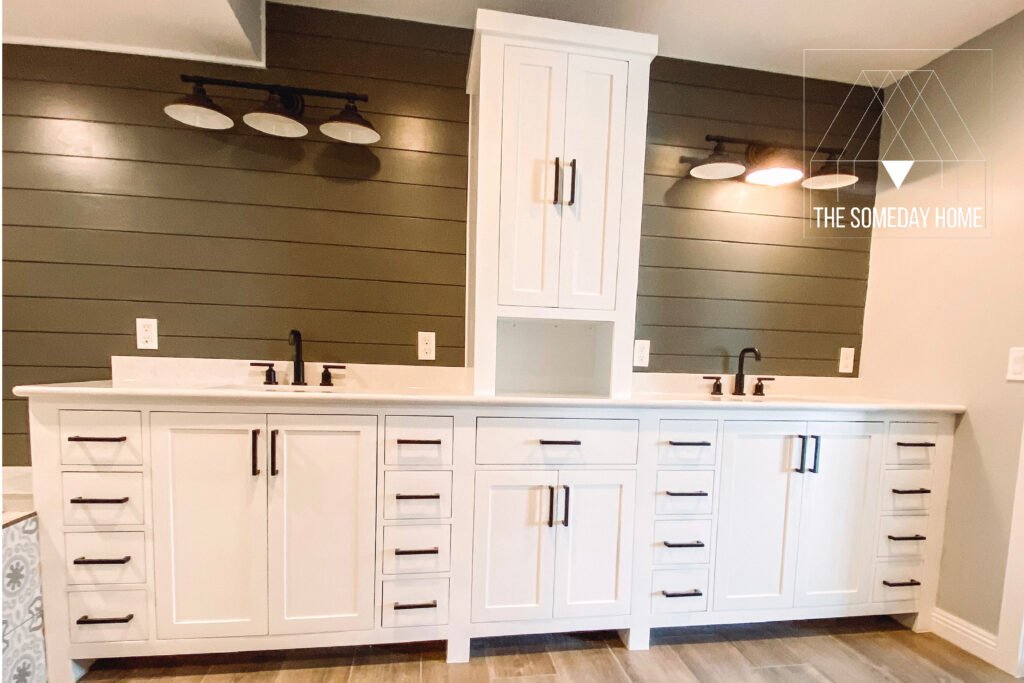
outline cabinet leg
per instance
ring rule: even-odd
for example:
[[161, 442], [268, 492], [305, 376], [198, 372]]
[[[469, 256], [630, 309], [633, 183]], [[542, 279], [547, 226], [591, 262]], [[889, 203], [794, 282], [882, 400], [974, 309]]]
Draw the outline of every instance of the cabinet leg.
[[648, 650], [650, 647], [650, 627], [632, 627], [634, 628], [624, 629], [618, 631], [621, 640], [628, 650]]
[[85, 676], [95, 661], [94, 659], [87, 659], [83, 660], [71, 660], [71, 668], [72, 680], [76, 681]]
[[470, 637], [450, 637], [447, 641], [447, 663], [465, 663], [469, 661], [470, 657]]

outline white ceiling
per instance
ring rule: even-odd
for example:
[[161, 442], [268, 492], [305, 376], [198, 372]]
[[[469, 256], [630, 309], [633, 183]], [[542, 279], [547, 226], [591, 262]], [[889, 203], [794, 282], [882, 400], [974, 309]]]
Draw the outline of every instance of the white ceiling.
[[292, 4], [461, 27], [472, 27], [478, 7], [659, 34], [659, 55], [799, 75], [804, 74], [804, 50], [808, 48], [806, 76], [856, 83], [862, 69], [915, 69], [1023, 10], [1024, 0], [849, 0], [842, 2], [815, 0], [587, 0], [277, 0]]

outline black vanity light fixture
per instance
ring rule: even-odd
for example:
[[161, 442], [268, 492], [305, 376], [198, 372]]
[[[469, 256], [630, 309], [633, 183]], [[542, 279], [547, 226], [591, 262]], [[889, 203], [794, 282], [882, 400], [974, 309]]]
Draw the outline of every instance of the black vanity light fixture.
[[[835, 189], [856, 183], [860, 179], [853, 173], [840, 173], [840, 158], [843, 150], [822, 147], [814, 148], [784, 145], [759, 140], [712, 135], [707, 135], [705, 140], [716, 143], [714, 149], [707, 158], [692, 165], [689, 174], [698, 179], [725, 179], [737, 177], [746, 173], [744, 180], [752, 184], [777, 186], [794, 183], [803, 179], [802, 186], [809, 189]], [[805, 151], [825, 153], [830, 157], [815, 173], [804, 179], [803, 163], [800, 154]], [[725, 144], [745, 145], [745, 154], [742, 162], [726, 153]]]
[[348, 100], [342, 110], [320, 125], [321, 132], [332, 139], [357, 144], [371, 144], [380, 140], [380, 136], [371, 123], [359, 115], [355, 102], [368, 102], [368, 96], [364, 94], [302, 88], [272, 84], [255, 83], [182, 74], [181, 81], [193, 85], [193, 93], [164, 106], [166, 115], [184, 124], [201, 128], [221, 130], [232, 127], [235, 121], [210, 99], [205, 90], [206, 84], [267, 92], [267, 100], [259, 107], [244, 114], [241, 120], [254, 129], [274, 136], [295, 138], [304, 136], [310, 131], [301, 118], [305, 107], [304, 96], [312, 96]]

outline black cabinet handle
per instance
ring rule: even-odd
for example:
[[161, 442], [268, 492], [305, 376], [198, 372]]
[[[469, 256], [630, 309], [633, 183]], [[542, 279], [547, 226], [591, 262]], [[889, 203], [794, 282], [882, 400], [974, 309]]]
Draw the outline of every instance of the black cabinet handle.
[[558, 445], [577, 446], [581, 446], [582, 444], [581, 440], [553, 440], [539, 439], [539, 443], [542, 445]]
[[709, 492], [704, 491], [680, 492], [670, 491], [665, 491], [666, 495], [674, 497], [705, 497], [709, 496]]
[[570, 194], [570, 198], [568, 204], [569, 206], [573, 206], [575, 202], [577, 170], [577, 160], [573, 159], [570, 163], [571, 173]]
[[887, 538], [892, 541], [922, 541], [927, 540], [925, 536], [918, 534], [910, 536], [902, 536], [888, 535]]
[[900, 447], [923, 448], [934, 447], [937, 445], [933, 442], [902, 442], [898, 441], [896, 445]]
[[553, 204], [558, 205], [559, 203], [560, 179], [560, 158], [555, 156], [554, 192]]
[[671, 440], [668, 442], [670, 446], [683, 447], [708, 447], [712, 445], [710, 441], [673, 441]]
[[555, 487], [548, 485], [549, 493], [549, 512], [547, 525], [550, 529], [554, 524], [554, 514], [555, 492]]
[[258, 476], [261, 471], [258, 467], [258, 441], [260, 430], [258, 429], [251, 430], [251, 472], [252, 476]]
[[812, 435], [811, 437], [815, 442], [812, 467], [808, 469], [808, 472], [817, 474], [819, 471], [819, 463], [820, 451], [821, 437], [817, 435]]
[[84, 557], [79, 557], [73, 560], [73, 565], [120, 565], [127, 564], [131, 559], [131, 555], [127, 555], [121, 558], [97, 558], [93, 559]]
[[400, 438], [396, 440], [398, 445], [441, 445], [442, 441], [441, 439], [404, 439]]
[[438, 500], [442, 497], [440, 493], [424, 494], [399, 494], [401, 493], [395, 495], [396, 500]]
[[806, 473], [806, 462], [807, 440], [807, 436], [803, 435], [796, 435], [801, 441], [801, 451], [800, 464], [799, 468], [795, 468], [793, 472], [800, 473]]
[[434, 547], [427, 549], [401, 549], [397, 548], [393, 551], [396, 556], [427, 555], [439, 555], [439, 547]]
[[900, 582], [892, 582], [884, 580], [882, 582], [884, 586], [891, 587], [907, 587], [920, 586], [921, 584], [919, 581], [911, 579], [911, 580]]
[[70, 436], [66, 439], [70, 442], [86, 442], [109, 443], [118, 443], [127, 441], [127, 436], [109, 437], [100, 437], [78, 436]]
[[270, 472], [271, 476], [276, 476], [280, 473], [277, 467], [277, 451], [276, 447], [277, 437], [279, 430], [275, 429], [270, 431]]
[[891, 492], [898, 495], [921, 494], [930, 494], [931, 490], [926, 488], [910, 489], [899, 489], [893, 488]]
[[701, 597], [704, 593], [698, 589], [693, 589], [695, 590], [682, 592], [661, 591], [662, 595], [667, 598]]
[[436, 600], [433, 600], [427, 603], [415, 603], [403, 604], [396, 602], [392, 608], [396, 611], [403, 610], [422, 609], [437, 608], [438, 604]]
[[677, 543], [665, 541], [663, 543], [665, 547], [672, 548], [701, 548], [705, 547], [705, 543], [701, 541], [685, 542], [681, 543]]
[[83, 615], [76, 620], [76, 624], [81, 625], [92, 625], [115, 624], [120, 624], [127, 623], [133, 620], [135, 614], [129, 614], [123, 617], [92, 618], [87, 615]]
[[70, 504], [126, 504], [130, 499], [126, 496], [119, 498], [94, 498], [76, 497], [69, 500]]
[[569, 527], [569, 515], [570, 505], [569, 501], [570, 493], [570, 487], [567, 485], [562, 485], [565, 490], [564, 509], [564, 514], [563, 518], [562, 523], [564, 527]]

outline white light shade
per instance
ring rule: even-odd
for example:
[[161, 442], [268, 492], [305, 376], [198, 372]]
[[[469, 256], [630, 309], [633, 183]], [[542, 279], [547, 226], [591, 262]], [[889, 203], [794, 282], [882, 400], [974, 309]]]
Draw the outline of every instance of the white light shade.
[[381, 136], [369, 122], [360, 115], [354, 103], [349, 102], [344, 109], [320, 125], [320, 131], [328, 137], [344, 142], [356, 144], [373, 144], [380, 140]]
[[743, 164], [733, 161], [720, 160], [718, 161], [709, 161], [695, 165], [690, 169], [689, 174], [695, 178], [704, 179], [727, 179], [739, 176], [745, 172], [746, 168]]
[[859, 181], [859, 177], [853, 174], [834, 172], [836, 173], [821, 173], [808, 177], [802, 182], [802, 186], [808, 189], [816, 190], [835, 189], [852, 185]]
[[308, 132], [308, 128], [298, 120], [285, 114], [257, 110], [243, 115], [243, 121], [249, 126], [261, 132], [275, 136], [293, 138], [305, 136]]
[[209, 99], [202, 85], [194, 85], [193, 93], [165, 106], [164, 110], [167, 115], [173, 119], [187, 125], [200, 128], [219, 130], [231, 128], [234, 124], [233, 120], [225, 114], [223, 110]]

